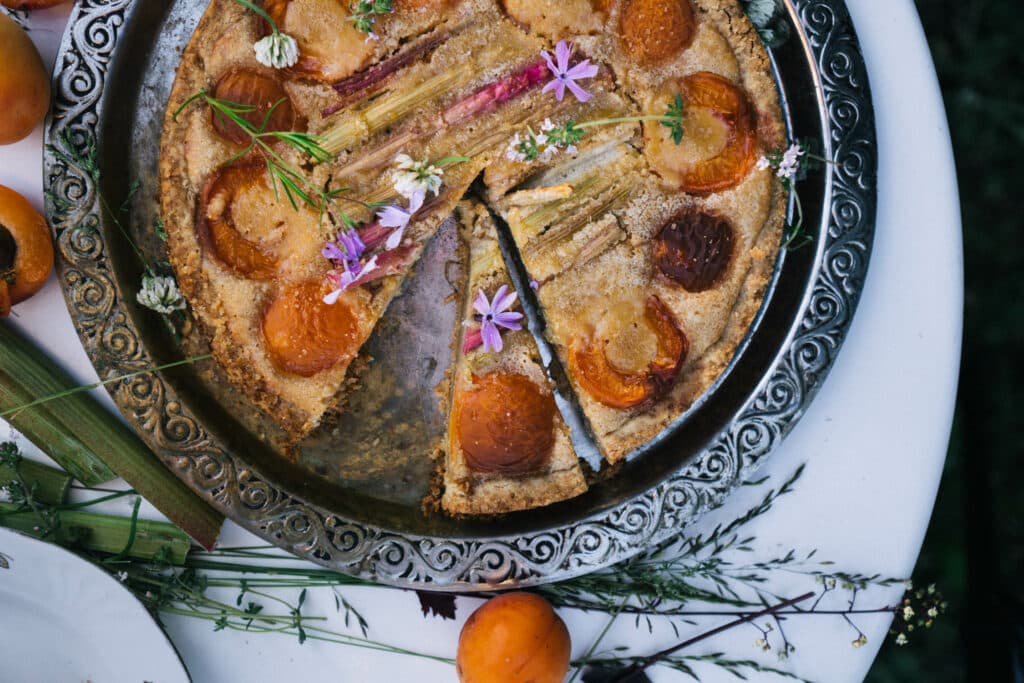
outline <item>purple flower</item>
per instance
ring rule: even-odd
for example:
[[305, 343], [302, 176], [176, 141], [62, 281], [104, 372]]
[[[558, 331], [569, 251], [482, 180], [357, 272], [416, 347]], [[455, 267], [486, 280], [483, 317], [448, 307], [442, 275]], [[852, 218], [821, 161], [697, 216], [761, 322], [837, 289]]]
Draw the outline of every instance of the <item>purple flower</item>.
[[378, 223], [383, 227], [396, 228], [388, 237], [385, 245], [387, 249], [395, 249], [400, 245], [404, 231], [413, 215], [420, 209], [424, 201], [424, 196], [422, 192], [416, 192], [410, 197], [408, 209], [404, 209], [396, 205], [390, 205], [380, 210], [377, 214]]
[[361, 258], [366, 249], [365, 245], [355, 229], [345, 229], [338, 233], [336, 242], [328, 242], [322, 250], [322, 255], [327, 259], [341, 263], [347, 269], [358, 266]]
[[542, 92], [554, 90], [558, 101], [562, 101], [566, 87], [581, 102], [586, 102], [592, 96], [574, 81], [596, 76], [599, 70], [598, 66], [590, 63], [588, 58], [570, 68], [569, 64], [572, 48], [570, 44], [563, 40], [557, 43], [555, 49], [555, 62], [553, 62], [550, 54], [546, 51], [540, 52], [555, 78], [544, 87]]
[[502, 285], [495, 293], [493, 300], [489, 301], [483, 290], [479, 291], [473, 306], [481, 317], [481, 334], [484, 352], [492, 349], [496, 352], [501, 352], [503, 344], [499, 327], [509, 330], [520, 330], [521, 326], [518, 321], [523, 318], [523, 314], [518, 312], [511, 312], [507, 311], [515, 302], [518, 295], [514, 292], [508, 292], [508, 285]]
[[336, 271], [327, 274], [326, 279], [336, 288], [323, 298], [324, 303], [331, 305], [335, 303], [342, 293], [363, 277], [377, 269], [377, 256], [375, 255], [364, 263], [357, 260], [351, 266], [346, 262], [344, 270], [340, 272]]

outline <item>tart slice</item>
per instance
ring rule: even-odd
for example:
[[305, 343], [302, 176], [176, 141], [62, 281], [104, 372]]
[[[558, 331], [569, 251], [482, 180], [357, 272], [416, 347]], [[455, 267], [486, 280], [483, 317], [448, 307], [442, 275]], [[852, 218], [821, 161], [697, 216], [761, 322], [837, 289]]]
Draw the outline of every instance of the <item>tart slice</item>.
[[442, 505], [447, 512], [458, 514], [503, 513], [536, 507], [571, 498], [585, 491], [587, 486], [534, 341], [514, 307], [515, 293], [499, 250], [493, 223], [484, 207], [466, 202], [460, 206], [461, 234], [470, 256], [464, 325], [461, 332], [451, 394]]

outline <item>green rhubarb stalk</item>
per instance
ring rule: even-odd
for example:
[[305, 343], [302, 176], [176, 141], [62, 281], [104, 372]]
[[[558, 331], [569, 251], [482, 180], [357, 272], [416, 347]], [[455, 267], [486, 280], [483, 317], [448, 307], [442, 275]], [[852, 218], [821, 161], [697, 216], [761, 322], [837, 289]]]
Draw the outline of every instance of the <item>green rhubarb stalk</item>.
[[63, 545], [111, 555], [122, 555], [143, 560], [165, 559], [176, 565], [183, 565], [192, 544], [187, 534], [169, 523], [65, 509], [56, 512], [60, 523], [54, 529], [35, 510], [12, 503], [0, 503], [0, 525]]
[[[20, 431], [20, 424], [28, 424], [48, 437], [40, 444], [28, 433], [22, 432], [62, 466], [66, 463], [54, 453], [54, 448], [63, 455], [72, 453], [79, 463], [97, 458], [114, 472], [103, 481], [119, 476], [174, 523], [204, 547], [213, 548], [224, 519], [171, 473], [124, 423], [106, 410], [88, 393], [72, 391], [78, 385], [59, 367], [5, 324], [0, 323], [0, 390], [0, 411]], [[65, 394], [42, 403], [34, 403], [33, 397], [49, 397]], [[92, 481], [81, 480], [90, 487], [102, 482]], [[15, 404], [10, 399], [21, 397]]]
[[59, 505], [63, 503], [73, 478], [65, 472], [27, 459], [21, 459], [16, 468], [0, 464], [0, 490], [12, 482], [24, 483], [30, 490], [34, 499], [49, 505]]

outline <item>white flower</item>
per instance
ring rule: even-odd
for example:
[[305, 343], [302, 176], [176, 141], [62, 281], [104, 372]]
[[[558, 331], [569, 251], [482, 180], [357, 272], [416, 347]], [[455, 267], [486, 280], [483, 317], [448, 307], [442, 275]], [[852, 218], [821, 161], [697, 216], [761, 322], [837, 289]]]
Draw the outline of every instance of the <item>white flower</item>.
[[793, 178], [799, 169], [800, 163], [800, 157], [805, 153], [799, 144], [792, 144], [784, 153], [776, 174], [780, 178]]
[[0, 487], [0, 502], [10, 502], [11, 498], [9, 490], [5, 487]]
[[411, 200], [414, 195], [419, 194], [425, 195], [431, 191], [438, 196], [441, 184], [442, 169], [425, 160], [417, 162], [405, 154], [399, 154], [395, 159], [398, 168], [392, 174], [394, 189], [402, 196]]
[[377, 219], [382, 227], [397, 228], [388, 237], [385, 245], [387, 249], [395, 249], [400, 245], [404, 231], [413, 215], [421, 208], [424, 200], [424, 194], [417, 192], [410, 198], [408, 209], [403, 209], [396, 205], [390, 205], [380, 210], [377, 214]]
[[761, 156], [758, 160], [756, 164], [756, 169], [760, 171], [767, 169], [771, 166], [770, 160], [765, 156]]
[[527, 161], [526, 155], [521, 152], [519, 148], [522, 141], [521, 135], [517, 132], [510, 141], [508, 148], [505, 155], [506, 159], [515, 162], [523, 162]]
[[116, 577], [121, 583], [125, 583], [128, 579], [128, 575], [127, 571], [122, 571], [117, 573]]
[[288, 35], [276, 31], [256, 42], [253, 47], [257, 61], [263, 65], [277, 69], [292, 67], [298, 60], [299, 52], [296, 40]]
[[913, 618], [915, 613], [911, 606], [907, 605], [903, 609], [902, 615], [904, 620], [908, 621]]
[[178, 310], [186, 309], [186, 303], [173, 277], [145, 275], [142, 280], [142, 285], [136, 297], [139, 304], [162, 314], [169, 315]]
[[904, 633], [898, 633], [896, 640], [896, 644], [900, 646], [907, 645], [908, 639]]

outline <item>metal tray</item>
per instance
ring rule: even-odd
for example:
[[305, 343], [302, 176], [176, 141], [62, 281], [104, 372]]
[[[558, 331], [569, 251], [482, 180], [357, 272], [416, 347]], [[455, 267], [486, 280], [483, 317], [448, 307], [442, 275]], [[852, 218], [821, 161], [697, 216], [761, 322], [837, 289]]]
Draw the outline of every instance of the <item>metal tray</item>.
[[[659, 437], [637, 451], [618, 473], [572, 501], [493, 519], [454, 519], [419, 509], [433, 466], [423, 451], [444, 422], [433, 403], [422, 399], [444, 373], [454, 305], [434, 311], [434, 324], [443, 343], [419, 349], [420, 371], [399, 375], [369, 368], [372, 391], [350, 413], [359, 417], [316, 435], [290, 460], [274, 447], [274, 430], [238, 400], [212, 370], [191, 366], [136, 376], [107, 386], [125, 416], [167, 466], [201, 496], [243, 526], [287, 550], [343, 572], [386, 583], [439, 590], [484, 590], [557, 581], [610, 565], [677, 534], [752, 473], [802, 415], [831, 367], [850, 323], [866, 275], [874, 227], [876, 151], [873, 116], [865, 68], [843, 0], [785, 0], [792, 37], [771, 54], [792, 138], [815, 140], [825, 156], [839, 163], [811, 173], [798, 186], [813, 244], [781, 253], [765, 304], [729, 368], [700, 401]], [[157, 217], [157, 154], [165, 104], [180, 55], [207, 1], [80, 0], [75, 6], [57, 58], [55, 98], [46, 141], [55, 145], [66, 132], [79, 141], [96, 140], [100, 180], [49, 151], [43, 153], [47, 212], [57, 240], [59, 274], [72, 318], [101, 379], [178, 360], [187, 354], [159, 318], [135, 302], [143, 269], [118, 229], [100, 209], [100, 193], [114, 206], [129, 197], [123, 222], [150, 259], [164, 258], [152, 224]], [[441, 234], [408, 286], [436, 291], [455, 240]], [[393, 322], [370, 340], [374, 356], [386, 356], [395, 341], [418, 332]], [[409, 427], [397, 434], [390, 416], [398, 414]], [[406, 294], [392, 306], [414, 308]], [[132, 182], [142, 181], [133, 197]]]

